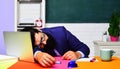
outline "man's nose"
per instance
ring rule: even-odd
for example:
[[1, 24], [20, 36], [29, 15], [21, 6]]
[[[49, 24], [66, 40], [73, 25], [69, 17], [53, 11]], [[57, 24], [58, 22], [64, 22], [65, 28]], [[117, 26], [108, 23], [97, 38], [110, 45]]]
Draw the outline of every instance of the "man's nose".
[[41, 42], [45, 45], [47, 44], [46, 41]]

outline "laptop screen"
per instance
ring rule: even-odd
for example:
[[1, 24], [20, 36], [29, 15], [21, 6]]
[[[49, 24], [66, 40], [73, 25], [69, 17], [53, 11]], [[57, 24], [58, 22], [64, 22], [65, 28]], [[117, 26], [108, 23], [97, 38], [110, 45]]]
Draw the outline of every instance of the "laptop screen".
[[8, 31], [10, 32], [6, 31], [2, 34], [4, 34], [4, 41], [6, 49], [6, 54], [12, 56], [18, 57], [19, 59], [20, 60], [34, 62], [33, 52], [31, 39], [30, 34], [29, 32], [14, 32], [10, 31], [12, 32]]

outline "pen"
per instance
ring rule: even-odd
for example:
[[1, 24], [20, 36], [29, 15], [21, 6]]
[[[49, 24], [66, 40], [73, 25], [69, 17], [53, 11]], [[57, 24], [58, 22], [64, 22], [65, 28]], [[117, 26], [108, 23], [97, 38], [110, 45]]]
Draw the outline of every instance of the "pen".
[[95, 62], [96, 60], [97, 59], [93, 58], [89, 61], [91, 62]]

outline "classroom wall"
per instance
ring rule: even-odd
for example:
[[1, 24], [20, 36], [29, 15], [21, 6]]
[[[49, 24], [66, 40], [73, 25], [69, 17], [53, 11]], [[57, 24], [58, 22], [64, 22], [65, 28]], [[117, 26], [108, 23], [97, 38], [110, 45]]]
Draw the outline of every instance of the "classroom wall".
[[[88, 23], [90, 24], [86, 23], [56, 23], [58, 24], [54, 23], [48, 23], [47, 22], [46, 27], [60, 26], [64, 26], [71, 32], [76, 36], [82, 41], [88, 45], [91, 51], [90, 54], [90, 56], [93, 56], [94, 54], [94, 49], [93, 45], [94, 47], [93, 41], [96, 40], [102, 40], [102, 32], [106, 31], [108, 27], [108, 23]], [[0, 54], [5, 54], [5, 48], [3, 36], [3, 31], [14, 31], [15, 29], [15, 27], [14, 20], [15, 22], [14, 17], [14, 0], [2, 0], [0, 3], [0, 10], [1, 8], [0, 15]]]
[[0, 54], [5, 54], [4, 40], [3, 37], [3, 31], [13, 31], [14, 29], [14, 0], [1, 0], [0, 3]]

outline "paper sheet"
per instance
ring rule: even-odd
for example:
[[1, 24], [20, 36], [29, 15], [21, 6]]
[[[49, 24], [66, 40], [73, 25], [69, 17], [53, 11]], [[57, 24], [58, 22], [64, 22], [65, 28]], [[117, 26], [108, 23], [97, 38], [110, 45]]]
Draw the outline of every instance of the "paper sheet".
[[75, 61], [80, 62], [97, 62], [98, 60], [97, 59], [93, 57], [88, 57], [90, 58], [81, 58]]

